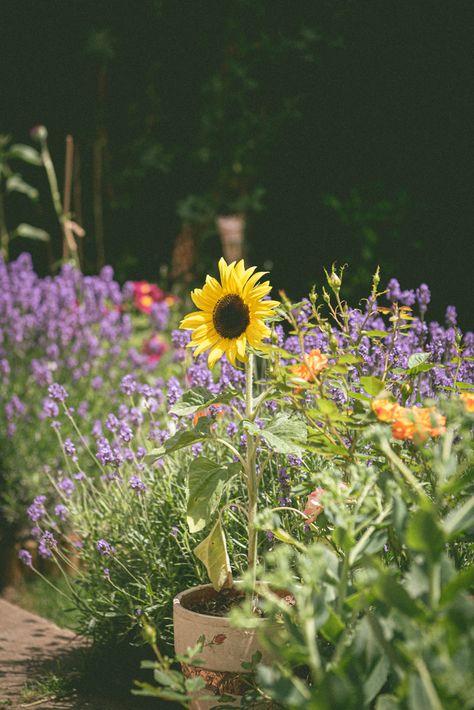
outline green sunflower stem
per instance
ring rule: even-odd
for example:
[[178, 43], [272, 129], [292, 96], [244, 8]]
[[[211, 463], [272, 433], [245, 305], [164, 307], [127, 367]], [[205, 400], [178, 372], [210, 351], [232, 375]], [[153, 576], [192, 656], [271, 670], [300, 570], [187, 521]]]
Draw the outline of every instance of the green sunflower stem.
[[[258, 534], [255, 526], [255, 522], [257, 511], [258, 485], [256, 467], [256, 451], [257, 445], [256, 438], [247, 433], [247, 452], [246, 465], [248, 496], [248, 567], [251, 573], [253, 594], [255, 593], [256, 579]], [[254, 358], [252, 354], [249, 354], [246, 364], [246, 416], [248, 420], [252, 420], [253, 414], [253, 382]]]

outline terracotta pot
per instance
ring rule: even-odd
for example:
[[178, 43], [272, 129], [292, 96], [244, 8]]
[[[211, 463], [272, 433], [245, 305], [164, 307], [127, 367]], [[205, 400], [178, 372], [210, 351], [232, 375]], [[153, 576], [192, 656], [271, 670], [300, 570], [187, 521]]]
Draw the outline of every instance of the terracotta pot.
[[[263, 660], [268, 662], [269, 658], [260, 646], [257, 636], [258, 629], [237, 629], [231, 626], [228, 618], [208, 615], [196, 612], [189, 609], [197, 602], [214, 598], [218, 595], [211, 585], [200, 585], [184, 591], [176, 596], [173, 603], [174, 636], [175, 650], [177, 654], [182, 654], [195, 645], [200, 637], [205, 637], [204, 647], [198, 658], [202, 663], [198, 666], [182, 664], [182, 670], [187, 677], [200, 676], [206, 683], [206, 689], [200, 695], [218, 695], [226, 694], [241, 696], [248, 688], [248, 675], [242, 670], [242, 661], [250, 662], [254, 654], [259, 650], [262, 654]], [[217, 705], [218, 698], [214, 701], [203, 700], [197, 697], [191, 705], [191, 710], [207, 710]], [[236, 707], [240, 707], [240, 699], [233, 703]], [[262, 620], [262, 625], [266, 622]]]
[[222, 247], [224, 257], [228, 263], [240, 260], [243, 255], [243, 249], [245, 222], [245, 218], [243, 214], [237, 214], [233, 215], [218, 216], [216, 220], [217, 228], [220, 236]]

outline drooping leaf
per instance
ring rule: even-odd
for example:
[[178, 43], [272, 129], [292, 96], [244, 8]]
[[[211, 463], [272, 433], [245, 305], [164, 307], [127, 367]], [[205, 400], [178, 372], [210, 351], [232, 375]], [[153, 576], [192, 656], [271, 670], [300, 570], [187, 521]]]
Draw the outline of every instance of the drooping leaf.
[[18, 192], [25, 195], [32, 200], [36, 200], [38, 197], [38, 190], [26, 182], [18, 175], [11, 175], [6, 182], [6, 188], [7, 192]]
[[194, 553], [205, 566], [210, 580], [215, 590], [220, 591], [223, 587], [232, 587], [232, 573], [229, 560], [224, 532], [219, 518], [212, 529], [208, 536], [194, 549]]
[[30, 146], [23, 144], [12, 144], [8, 151], [8, 157], [14, 159], [18, 159], [29, 164], [37, 166], [42, 166], [42, 161], [41, 156], [39, 152]]
[[190, 532], [194, 533], [200, 531], [208, 524], [220, 501], [225, 485], [233, 476], [238, 474], [240, 467], [240, 463], [232, 463], [227, 465], [217, 463], [205, 457], [198, 457], [191, 463], [188, 474], [189, 496], [187, 510], [187, 521]]
[[25, 223], [20, 223], [16, 228], [13, 233], [12, 237], [24, 237], [45, 242], [48, 242], [50, 238], [48, 233], [44, 230]]

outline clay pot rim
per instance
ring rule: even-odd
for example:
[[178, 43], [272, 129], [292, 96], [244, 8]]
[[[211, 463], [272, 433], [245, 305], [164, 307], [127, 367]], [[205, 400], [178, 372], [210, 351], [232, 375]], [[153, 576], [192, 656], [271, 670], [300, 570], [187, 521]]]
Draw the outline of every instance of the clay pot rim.
[[[215, 626], [230, 627], [230, 616], [223, 617], [200, 613], [192, 610], [183, 605], [182, 600], [190, 593], [198, 593], [207, 590], [215, 590], [212, 584], [208, 583], [188, 588], [178, 593], [173, 600], [173, 608], [174, 614], [179, 614], [182, 618], [186, 618], [190, 619], [198, 617], [212, 621]], [[255, 621], [259, 626], [268, 623], [268, 619], [258, 617]], [[233, 588], [238, 588], [242, 586], [242, 582], [238, 580], [233, 583]], [[258, 585], [265, 586], [266, 582], [259, 582]], [[257, 630], [253, 626], [246, 631]]]
[[[214, 587], [209, 583], [207, 584], [197, 585], [193, 587], [185, 589], [176, 595], [173, 600], [173, 608], [174, 612], [179, 614], [182, 618], [187, 618], [189, 619], [199, 617], [203, 619], [212, 620], [213, 625], [227, 627], [230, 625], [230, 620], [228, 616], [217, 616], [194, 611], [186, 607], [182, 602], [183, 598], [184, 598], [191, 593], [198, 593], [210, 590], [215, 591]], [[241, 582], [236, 581], [233, 586], [237, 587], [241, 586]]]

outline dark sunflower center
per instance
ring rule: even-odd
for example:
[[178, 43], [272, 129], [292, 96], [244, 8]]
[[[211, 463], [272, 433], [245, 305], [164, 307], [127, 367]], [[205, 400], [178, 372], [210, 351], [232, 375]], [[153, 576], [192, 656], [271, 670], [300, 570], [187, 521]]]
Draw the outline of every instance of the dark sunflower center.
[[244, 302], [241, 297], [235, 294], [227, 294], [218, 300], [214, 308], [213, 315], [213, 320], [214, 326], [218, 334], [222, 337], [230, 339], [237, 338], [245, 331], [250, 322], [248, 306]]

